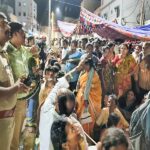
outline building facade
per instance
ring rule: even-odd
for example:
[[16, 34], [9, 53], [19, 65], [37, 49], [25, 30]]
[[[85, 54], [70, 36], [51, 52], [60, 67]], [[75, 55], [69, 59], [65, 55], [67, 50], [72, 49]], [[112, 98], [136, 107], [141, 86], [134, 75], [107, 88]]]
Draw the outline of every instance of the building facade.
[[25, 29], [32, 32], [37, 31], [37, 5], [35, 1], [33, 0], [16, 0], [15, 3], [15, 14], [17, 17], [19, 22], [20, 22], [24, 25]]
[[100, 6], [101, 2], [101, 0], [82, 0], [81, 5], [83, 7], [91, 12], [94, 12], [95, 10], [96, 9]]
[[[137, 26], [141, 25], [140, 24], [141, 16], [142, 9], [143, 8], [143, 12], [144, 22], [150, 19], [150, 1], [148, 0], [101, 0], [101, 2], [100, 7], [95, 10], [95, 14], [96, 14], [107, 20], [114, 21], [122, 25], [126, 25], [130, 27]], [[142, 7], [142, 3], [144, 4], [144, 7]]]
[[[14, 9], [12, 4], [13, 3], [9, 1], [11, 0], [0, 0], [0, 11], [4, 12], [7, 16], [9, 16], [8, 20], [9, 19], [11, 19], [11, 15], [15, 14], [14, 13]], [[13, 1], [14, 0], [12, 0], [12, 1]]]

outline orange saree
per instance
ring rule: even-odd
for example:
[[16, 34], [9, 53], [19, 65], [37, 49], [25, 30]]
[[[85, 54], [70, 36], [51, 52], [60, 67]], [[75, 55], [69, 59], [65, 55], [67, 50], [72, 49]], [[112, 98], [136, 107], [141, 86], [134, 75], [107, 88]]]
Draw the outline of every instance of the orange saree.
[[[85, 132], [91, 136], [93, 131], [94, 124], [96, 120], [100, 113], [101, 109], [101, 104], [102, 94], [101, 83], [98, 75], [96, 71], [94, 71], [94, 74], [91, 83], [91, 87], [89, 93], [89, 112], [91, 116], [92, 120], [92, 122], [84, 124], [82, 124], [83, 128], [84, 128]], [[80, 76], [79, 81], [79, 88], [77, 96], [77, 115], [80, 121], [81, 116], [83, 113], [85, 109], [84, 96], [85, 89], [87, 80], [89, 79], [88, 76], [88, 72], [86, 72]]]

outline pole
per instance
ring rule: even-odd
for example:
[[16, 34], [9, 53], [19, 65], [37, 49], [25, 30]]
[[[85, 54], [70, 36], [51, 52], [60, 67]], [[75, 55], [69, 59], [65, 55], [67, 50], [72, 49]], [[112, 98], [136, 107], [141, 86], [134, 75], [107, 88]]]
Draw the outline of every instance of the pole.
[[48, 32], [48, 43], [51, 48], [51, 0], [49, 0], [49, 16], [48, 14], [49, 19]]
[[145, 0], [141, 0], [141, 10], [140, 23], [141, 26], [144, 25], [144, 6]]

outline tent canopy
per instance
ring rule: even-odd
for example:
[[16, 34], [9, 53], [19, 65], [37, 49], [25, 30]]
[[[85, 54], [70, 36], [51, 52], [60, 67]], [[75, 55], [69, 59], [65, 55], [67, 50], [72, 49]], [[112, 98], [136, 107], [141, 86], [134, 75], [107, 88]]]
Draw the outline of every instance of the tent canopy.
[[70, 37], [74, 32], [74, 31], [78, 34], [85, 34], [96, 33], [103, 38], [108, 39], [115, 40], [119, 39], [126, 40], [134, 40], [149, 41], [150, 39], [150, 25], [148, 25], [137, 27], [131, 28], [126, 26], [122, 26], [113, 22], [108, 21], [90, 12], [84, 8], [81, 8], [80, 17], [80, 25], [64, 22], [58, 20], [57, 23], [58, 25], [60, 30], [65, 37]]
[[86, 33], [96, 32], [99, 35], [104, 38], [113, 40], [118, 39], [135, 40], [149, 41], [150, 39], [150, 25], [141, 26], [141, 27], [130, 28], [126, 26], [122, 26], [113, 22], [108, 21], [90, 12], [84, 8], [81, 9], [80, 17], [81, 27], [84, 33], [84, 29]]

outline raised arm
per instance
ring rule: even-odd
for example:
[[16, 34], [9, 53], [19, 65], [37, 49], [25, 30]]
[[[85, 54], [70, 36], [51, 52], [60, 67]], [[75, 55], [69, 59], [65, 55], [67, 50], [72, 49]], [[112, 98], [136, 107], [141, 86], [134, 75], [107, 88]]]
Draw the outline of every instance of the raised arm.
[[67, 88], [69, 87], [69, 83], [68, 83], [72, 77], [72, 75], [73, 73], [81, 70], [84, 62], [86, 58], [85, 59], [80, 61], [79, 65], [68, 73], [63, 77], [60, 79], [58, 81], [52, 90], [49, 94], [47, 98], [46, 99], [45, 103], [43, 105], [41, 110], [46, 111], [50, 110], [50, 109], [55, 103], [57, 95], [59, 89], [63, 88]]

